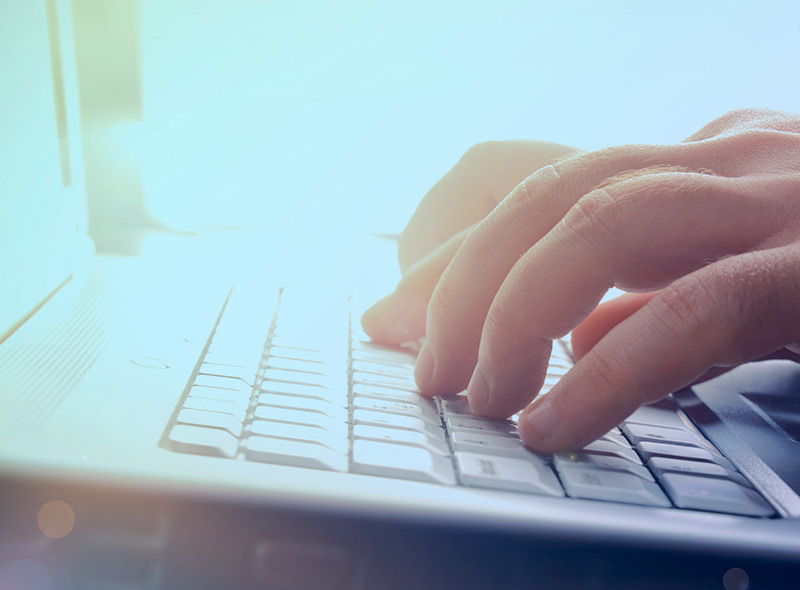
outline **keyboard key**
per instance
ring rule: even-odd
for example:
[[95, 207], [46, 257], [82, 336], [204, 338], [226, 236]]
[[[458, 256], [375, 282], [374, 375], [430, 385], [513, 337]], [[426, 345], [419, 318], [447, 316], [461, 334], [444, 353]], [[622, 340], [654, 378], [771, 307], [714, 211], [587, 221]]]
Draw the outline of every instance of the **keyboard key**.
[[300, 467], [323, 469], [342, 472], [347, 471], [348, 463], [347, 456], [335, 452], [320, 444], [260, 436], [250, 436], [247, 440], [245, 451], [247, 460]]
[[353, 371], [353, 379], [354, 383], [358, 383], [366, 385], [374, 385], [383, 387], [392, 388], [418, 393], [419, 391], [413, 378], [401, 378], [375, 375], [368, 373]]
[[433, 425], [417, 417], [397, 414], [374, 411], [357, 408], [353, 412], [352, 420], [353, 424], [362, 424], [376, 426], [406, 429], [425, 433], [436, 438], [444, 438], [444, 430], [439, 426]]
[[332, 400], [336, 398], [345, 399], [344, 391], [335, 394], [332, 390], [320, 386], [264, 380], [261, 385], [261, 393], [269, 393], [325, 400]]
[[585, 446], [581, 451], [585, 453], [615, 456], [641, 465], [641, 460], [636, 452], [632, 448], [623, 446], [616, 442], [601, 439], [593, 442]]
[[384, 365], [389, 365], [413, 372], [414, 366], [414, 357], [403, 353], [393, 354], [386, 356], [381, 353], [377, 353], [373, 351], [361, 350], [353, 348], [352, 353], [352, 359], [378, 363]]
[[361, 439], [353, 441], [353, 471], [362, 474], [401, 478], [451, 485], [456, 484], [451, 459], [433, 454], [426, 450], [416, 447]]
[[241, 436], [243, 428], [242, 423], [229, 414], [188, 409], [182, 409], [177, 418], [178, 423], [223, 429], [228, 432], [233, 436], [238, 438]]
[[457, 396], [459, 397], [447, 398], [442, 398], [441, 403], [443, 412], [446, 417], [452, 414], [464, 416], [475, 416], [475, 415], [468, 403], [466, 396]]
[[632, 423], [627, 423], [623, 425], [623, 431], [628, 438], [633, 444], [637, 445], [642, 442], [648, 441], [693, 446], [704, 446], [709, 444], [687, 428], [679, 429]]
[[299, 348], [285, 347], [276, 345], [273, 339], [273, 343], [269, 350], [270, 360], [272, 357], [285, 359], [303, 361], [326, 365], [330, 359], [330, 355], [323, 351], [303, 349]]
[[728, 480], [717, 478], [700, 477], [691, 475], [674, 473], [666, 473], [660, 480], [675, 504], [681, 508], [727, 513], [748, 516], [766, 517], [774, 514], [774, 510], [754, 491]]
[[464, 485], [560, 497], [565, 496], [562, 488], [550, 467], [543, 463], [515, 458], [495, 456], [465, 452], [456, 452], [455, 457], [460, 479]]
[[685, 424], [674, 410], [670, 408], [671, 403], [663, 399], [660, 406], [652, 405], [648, 405], [640, 407], [630, 416], [623, 423], [632, 423], [683, 429], [687, 428]]
[[653, 476], [647, 468], [642, 465], [634, 463], [629, 460], [611, 455], [596, 454], [576, 452], [577, 453], [559, 453], [553, 456], [553, 463], [559, 471], [562, 466], [579, 465], [588, 469], [594, 468], [597, 469], [620, 471], [635, 475], [649, 481], [655, 481]]
[[438, 412], [435, 412], [428, 407], [423, 407], [419, 405], [407, 402], [394, 401], [390, 400], [373, 399], [359, 396], [353, 397], [353, 407], [369, 410], [394, 413], [411, 416], [415, 416], [427, 421], [436, 426], [441, 426], [441, 421]]
[[349, 444], [344, 430], [335, 433], [316, 426], [278, 422], [270, 420], [255, 420], [252, 424], [251, 433], [255, 435], [286, 439], [307, 442], [311, 442], [323, 445], [338, 453], [347, 454]]
[[200, 374], [232, 378], [236, 378], [249, 385], [253, 384], [255, 378], [256, 372], [243, 366], [237, 365], [225, 364], [206, 361], [202, 365], [199, 371]]
[[232, 402], [240, 406], [242, 409], [247, 410], [250, 403], [250, 396], [235, 390], [209, 387], [199, 387], [195, 386], [190, 390], [189, 395], [195, 398], [200, 398]]
[[229, 401], [225, 401], [195, 397], [189, 396], [184, 403], [184, 408], [229, 414], [241, 422], [245, 420], [246, 410], [240, 404]]
[[511, 436], [499, 436], [478, 431], [453, 431], [450, 436], [451, 444], [455, 452], [463, 452], [483, 454], [495, 456], [501, 456], [514, 457], [534, 460], [538, 459], [544, 462], [538, 455], [527, 449], [519, 438]]
[[227, 432], [217, 428], [207, 428], [183, 424], [178, 424], [172, 428], [168, 438], [170, 442], [172, 449], [183, 452], [217, 457], [232, 458], [236, 455], [238, 448], [238, 439]]
[[477, 431], [507, 436], [517, 436], [517, 428], [512, 422], [503, 420], [492, 420], [460, 415], [451, 415], [446, 418], [446, 422], [449, 430], [454, 431], [462, 430], [469, 431]]
[[341, 437], [346, 439], [348, 431], [348, 426], [346, 422], [335, 420], [327, 416], [314, 412], [303, 410], [281, 408], [266, 406], [258, 406], [255, 411], [254, 419], [261, 420], [270, 420], [292, 424], [298, 424], [311, 426], [321, 428]]
[[393, 428], [387, 428], [375, 426], [370, 426], [362, 424], [356, 424], [353, 428], [353, 436], [354, 440], [361, 439], [374, 440], [394, 443], [399, 444], [408, 444], [421, 447], [439, 455], [450, 457], [450, 451], [443, 439], [436, 439], [422, 432]]
[[[326, 375], [322, 375], [315, 373], [305, 373], [268, 368], [264, 373], [264, 378], [273, 381], [278, 381], [297, 384], [314, 385], [324, 387], [329, 387], [333, 385], [332, 378]], [[345, 382], [344, 377], [342, 377], [340, 387], [344, 390]]]
[[372, 361], [362, 360], [355, 359], [352, 363], [352, 368], [355, 371], [377, 375], [383, 375], [407, 380], [409, 379], [413, 380], [413, 369], [410, 367], [400, 367], [396, 365], [389, 365]]
[[416, 403], [420, 405], [426, 404], [430, 404], [432, 408], [435, 407], [435, 402], [431, 399], [414, 392], [382, 387], [373, 385], [367, 385], [355, 383], [353, 386], [353, 394], [357, 396], [363, 396], [384, 399], [389, 399], [402, 402], [409, 402]]
[[752, 487], [750, 483], [739, 473], [727, 469], [715, 463], [700, 461], [675, 459], [666, 457], [654, 457], [649, 460], [647, 464], [650, 469], [657, 477], [661, 477], [665, 473], [683, 473], [709, 477], [718, 477], [731, 480], [747, 487]]
[[715, 463], [729, 470], [735, 471], [734, 467], [728, 460], [718, 453], [705, 448], [669, 444], [654, 442], [641, 442], [637, 448], [647, 462], [654, 457], [664, 457], [676, 459], [684, 459], [710, 462]]
[[631, 445], [625, 437], [620, 433], [618, 429], [614, 429], [599, 439], [617, 444], [625, 448], [631, 448]]
[[561, 463], [559, 467], [559, 474], [569, 497], [663, 507], [670, 507], [671, 504], [658, 485], [637, 475], [620, 471], [608, 471], [585, 467], [580, 465], [572, 465]]
[[286, 396], [265, 393], [260, 395], [258, 399], [259, 406], [268, 406], [278, 408], [286, 408], [304, 410], [317, 413], [334, 419], [335, 420], [345, 422], [348, 418], [348, 409], [342, 405], [346, 405], [346, 401], [342, 404], [337, 404], [324, 400], [292, 396]]
[[195, 386], [225, 389], [231, 389], [242, 393], [250, 397], [253, 388], [251, 384], [248, 384], [241, 380], [236, 378], [225, 377], [199, 374], [194, 381]]
[[303, 373], [312, 373], [322, 375], [329, 374], [331, 369], [328, 365], [310, 361], [294, 359], [289, 359], [278, 357], [270, 356], [267, 361], [267, 367], [270, 368]]

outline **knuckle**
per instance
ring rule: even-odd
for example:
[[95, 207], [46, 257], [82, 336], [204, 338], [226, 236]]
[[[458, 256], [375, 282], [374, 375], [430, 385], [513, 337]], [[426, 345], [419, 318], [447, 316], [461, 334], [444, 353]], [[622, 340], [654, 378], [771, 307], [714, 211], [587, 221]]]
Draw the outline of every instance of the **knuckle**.
[[592, 249], [607, 245], [609, 239], [613, 234], [613, 229], [619, 225], [620, 208], [619, 203], [607, 190], [600, 189], [591, 192], [581, 198], [570, 209], [564, 217], [561, 224], [571, 241], [580, 243]]
[[726, 315], [726, 307], [730, 301], [722, 301], [722, 294], [728, 290], [724, 288], [720, 289], [717, 280], [710, 277], [710, 273], [704, 273], [704, 277], [694, 274], [688, 275], [666, 287], [652, 302], [656, 305], [655, 316], [664, 328], [675, 335], [679, 344], [686, 340], [706, 340], [710, 337], [715, 342], [728, 341], [730, 335], [719, 334], [721, 330], [728, 330], [735, 325], [719, 316]]

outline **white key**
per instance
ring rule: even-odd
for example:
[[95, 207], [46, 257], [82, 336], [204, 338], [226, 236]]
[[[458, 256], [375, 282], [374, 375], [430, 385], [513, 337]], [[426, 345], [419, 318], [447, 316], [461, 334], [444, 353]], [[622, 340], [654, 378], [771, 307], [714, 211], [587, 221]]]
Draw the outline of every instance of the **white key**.
[[685, 429], [686, 426], [677, 413], [669, 408], [654, 406], [642, 406], [624, 421], [633, 423], [674, 428]]
[[432, 411], [429, 406], [425, 408], [413, 403], [398, 401], [368, 398], [359, 396], [353, 397], [353, 407], [383, 412], [389, 412], [398, 414], [418, 417], [434, 425], [441, 426], [441, 420], [437, 412]]
[[409, 367], [399, 367], [395, 365], [388, 365], [371, 361], [361, 360], [355, 359], [352, 364], [353, 370], [378, 375], [384, 375], [404, 379], [413, 379], [413, 369]]
[[255, 420], [252, 424], [251, 433], [255, 435], [317, 443], [325, 446], [338, 453], [347, 454], [349, 444], [345, 432], [334, 433], [319, 427], [300, 424], [292, 424], [267, 420]]
[[604, 440], [597, 440], [584, 447], [581, 452], [596, 454], [611, 455], [626, 459], [636, 464], [641, 464], [642, 462], [637, 453], [631, 448], [627, 448], [615, 442]]
[[417, 393], [372, 385], [359, 384], [357, 383], [353, 385], [353, 391], [354, 395], [360, 395], [370, 397], [390, 399], [398, 401], [403, 401], [419, 403], [423, 401], [433, 401], [428, 398], [426, 398]]
[[277, 369], [305, 373], [313, 373], [321, 375], [326, 375], [330, 373], [331, 369], [329, 365], [313, 362], [303, 360], [291, 359], [270, 356], [267, 361], [267, 367]]
[[188, 409], [182, 409], [177, 418], [177, 423], [217, 428], [225, 430], [235, 437], [240, 438], [243, 428], [242, 423], [229, 414]]
[[451, 433], [450, 439], [454, 452], [464, 452], [498, 456], [515, 457], [520, 459], [533, 460], [544, 464], [546, 461], [538, 455], [526, 448], [520, 439], [510, 436], [498, 436], [481, 432], [457, 431]]
[[517, 428], [511, 421], [503, 420], [493, 420], [461, 415], [451, 415], [446, 418], [447, 427], [451, 431], [465, 430], [474, 432], [476, 431], [503, 436], [517, 436]]
[[324, 469], [343, 472], [347, 471], [348, 465], [347, 455], [337, 453], [326, 447], [319, 444], [258, 436], [253, 435], [248, 438], [245, 451], [248, 460], [301, 467]]
[[293, 360], [305, 361], [319, 364], [326, 365], [330, 359], [330, 355], [323, 351], [277, 346], [273, 340], [273, 344], [269, 350], [270, 358], [274, 357], [279, 358]]
[[669, 444], [654, 442], [642, 442], [637, 447], [647, 461], [654, 457], [663, 457], [703, 461], [715, 463], [729, 470], [735, 470], [732, 464], [724, 457], [715, 451], [705, 448]]
[[395, 377], [374, 375], [369, 373], [354, 371], [353, 376], [353, 382], [368, 385], [377, 385], [377, 386], [393, 388], [419, 393], [419, 391], [413, 378], [399, 378]]
[[575, 498], [579, 498], [664, 507], [670, 507], [671, 504], [657, 484], [636, 475], [619, 471], [607, 471], [575, 465], [566, 465], [562, 464], [559, 468], [559, 473], [568, 495]]
[[199, 374], [194, 381], [194, 386], [212, 387], [226, 389], [232, 389], [248, 395], [249, 396], [252, 392], [252, 384], [248, 384], [241, 380], [236, 378], [225, 377]]
[[234, 390], [209, 387], [199, 387], [195, 386], [190, 390], [189, 397], [232, 402], [240, 406], [242, 409], [247, 410], [250, 404], [250, 395]]
[[462, 396], [454, 399], [442, 399], [441, 401], [443, 412], [446, 417], [452, 414], [467, 416], [475, 416], [465, 396]]
[[332, 400], [336, 398], [345, 399], [344, 390], [336, 394], [331, 390], [327, 388], [318, 386], [265, 380], [261, 385], [261, 392], [295, 396], [326, 400]]
[[243, 422], [246, 415], [246, 411], [240, 404], [229, 401], [222, 401], [218, 400], [193, 397], [187, 397], [184, 403], [184, 408], [229, 414], [236, 418], [238, 421]]
[[711, 477], [718, 477], [731, 480], [747, 487], [752, 487], [752, 484], [743, 477], [741, 473], [731, 471], [715, 463], [711, 463], [703, 461], [685, 460], [663, 457], [653, 457], [647, 463], [648, 467], [655, 473], [657, 477], [661, 477], [665, 473], [683, 473]]
[[542, 463], [528, 461], [521, 459], [463, 452], [456, 452], [455, 456], [460, 478], [464, 485], [561, 497], [565, 495], [562, 488], [550, 467]]
[[353, 471], [362, 474], [392, 477], [438, 483], [449, 485], [455, 485], [455, 477], [453, 473], [451, 459], [433, 454], [422, 448], [360, 439], [353, 442]]
[[255, 411], [255, 418], [261, 420], [261, 419], [270, 420], [292, 424], [299, 424], [312, 426], [324, 429], [337, 435], [343, 437], [347, 437], [348, 427], [347, 423], [341, 421], [337, 421], [327, 416], [313, 412], [302, 410], [279, 408], [267, 406], [258, 406]]
[[754, 491], [743, 487], [731, 481], [717, 478], [710, 478], [674, 473], [666, 473], [660, 480], [677, 506], [684, 508], [752, 516], [768, 517], [774, 514], [774, 510]]
[[[264, 378], [274, 381], [279, 381], [291, 383], [322, 386], [323, 387], [330, 387], [334, 385], [334, 379], [330, 376], [311, 373], [303, 373], [269, 368], [264, 371]], [[345, 379], [342, 375], [339, 385], [343, 390], [345, 386]]]
[[212, 362], [204, 362], [199, 371], [200, 374], [205, 375], [239, 379], [248, 385], [252, 385], [254, 381], [256, 372], [242, 366], [216, 363]]
[[172, 428], [168, 437], [173, 449], [178, 451], [217, 457], [232, 458], [236, 455], [239, 440], [226, 431], [215, 428], [206, 428], [192, 425], [178, 424]]
[[446, 443], [442, 440], [433, 438], [422, 432], [392, 428], [387, 428], [375, 426], [370, 426], [362, 424], [356, 424], [353, 428], [353, 435], [354, 439], [364, 439], [381, 441], [399, 444], [407, 444], [422, 447], [436, 454], [449, 457], [450, 453]]
[[577, 453], [559, 453], [553, 456], [554, 464], [559, 471], [563, 465], [579, 465], [583, 467], [626, 472], [643, 478], [649, 481], [655, 481], [653, 476], [647, 468], [643, 466], [632, 462], [626, 459], [610, 455], [606, 455], [575, 452]]
[[635, 445], [645, 441], [660, 442], [693, 446], [707, 446], [708, 444], [697, 435], [685, 428], [679, 429], [640, 424], [632, 423], [625, 423], [622, 429], [625, 434], [631, 441]]
[[275, 394], [269, 394], [265, 393], [260, 395], [258, 399], [259, 406], [269, 406], [279, 408], [286, 408], [304, 410], [321, 414], [342, 422], [346, 421], [348, 417], [348, 413], [347, 408], [327, 401], [309, 398], [290, 396], [283, 396]]
[[417, 417], [373, 411], [361, 409], [355, 409], [353, 412], [353, 424], [361, 424], [384, 427], [399, 428], [421, 432], [428, 434], [437, 438], [444, 438], [444, 432], [442, 428], [431, 424]]

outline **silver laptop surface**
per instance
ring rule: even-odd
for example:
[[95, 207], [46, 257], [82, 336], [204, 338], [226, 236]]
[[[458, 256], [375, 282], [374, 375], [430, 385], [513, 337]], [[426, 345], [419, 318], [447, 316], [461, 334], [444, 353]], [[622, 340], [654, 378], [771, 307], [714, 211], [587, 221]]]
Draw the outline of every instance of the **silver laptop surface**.
[[[3, 186], [0, 213], [0, 507], [0, 589], [47, 582], [53, 588], [319, 588], [510, 587], [633, 587], [791, 587], [800, 562], [800, 438], [800, 369], [788, 360], [754, 363], [642, 409], [583, 451], [544, 458], [522, 447], [514, 421], [487, 421], [473, 415], [463, 397], [431, 400], [419, 396], [413, 380], [414, 347], [390, 349], [371, 344], [358, 328], [360, 309], [347, 294], [325, 284], [291, 285], [269, 272], [272, 253], [266, 252], [261, 271], [231, 282], [189, 258], [114, 259], [88, 256], [70, 3], [50, 0], [0, 8], [2, 83], [0, 90], [0, 166]], [[544, 394], [573, 364], [568, 339], [555, 343]]]

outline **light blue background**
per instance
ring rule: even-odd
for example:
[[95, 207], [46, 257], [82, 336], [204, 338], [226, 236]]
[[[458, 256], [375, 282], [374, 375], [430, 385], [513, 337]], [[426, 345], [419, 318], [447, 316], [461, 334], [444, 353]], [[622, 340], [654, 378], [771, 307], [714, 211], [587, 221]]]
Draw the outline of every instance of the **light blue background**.
[[488, 139], [539, 138], [590, 148], [619, 143], [663, 143], [679, 141], [722, 113], [737, 107], [760, 106], [800, 112], [800, 2], [511, 1], [319, 1], [143, 0], [141, 14], [144, 120], [129, 131], [130, 153], [141, 162], [145, 193], [156, 215], [181, 227], [235, 224], [307, 228], [356, 225], [386, 231], [400, 230], [424, 193], [472, 143]]

